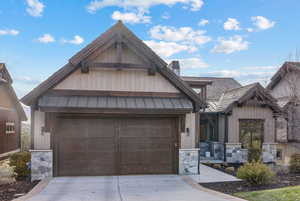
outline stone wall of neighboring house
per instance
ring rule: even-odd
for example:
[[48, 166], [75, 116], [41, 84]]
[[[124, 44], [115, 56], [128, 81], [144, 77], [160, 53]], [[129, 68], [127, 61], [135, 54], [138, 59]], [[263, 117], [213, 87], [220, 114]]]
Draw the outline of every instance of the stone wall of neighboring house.
[[281, 166], [285, 167], [289, 166], [290, 157], [294, 154], [296, 153], [300, 153], [300, 145], [299, 143], [287, 142], [285, 143], [278, 143], [277, 146], [277, 151], [279, 152], [276, 163]]

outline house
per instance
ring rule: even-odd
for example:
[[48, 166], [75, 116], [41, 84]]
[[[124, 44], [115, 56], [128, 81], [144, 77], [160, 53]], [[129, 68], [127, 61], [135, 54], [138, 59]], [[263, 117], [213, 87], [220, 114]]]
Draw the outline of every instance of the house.
[[12, 153], [20, 151], [20, 145], [21, 121], [26, 121], [27, 119], [24, 111], [22, 106], [19, 101], [12, 86], [13, 81], [4, 63], [0, 63], [0, 158], [5, 157]]
[[300, 153], [300, 109], [299, 105], [300, 85], [300, 62], [285, 62], [274, 75], [271, 80], [267, 87], [271, 94], [278, 100], [278, 104], [282, 107], [282, 110], [286, 113], [280, 118], [278, 118], [277, 124], [278, 160], [278, 164], [284, 166], [288, 166], [291, 155], [295, 153]]
[[202, 162], [217, 163], [227, 162], [228, 163], [243, 163], [248, 161], [248, 156], [251, 150], [256, 149], [261, 152], [261, 156], [264, 162], [275, 162], [276, 158], [275, 127], [275, 123], [276, 117], [280, 115], [281, 111], [274, 98], [258, 83], [242, 86], [238, 82], [231, 78], [199, 77], [181, 77], [196, 91], [206, 93], [208, 107], [200, 111], [200, 118], [198, 124], [200, 124], [200, 155]]
[[32, 131], [31, 135], [32, 139], [32, 180], [55, 176], [119, 175], [128, 174], [179, 174], [197, 173], [198, 161], [198, 145], [197, 141], [198, 125], [194, 123], [199, 119], [199, 110], [205, 107], [205, 103], [193, 89], [188, 86], [172, 69], [178, 68], [178, 62], [171, 62], [169, 65], [158, 56], [119, 21], [107, 31], [68, 60], [69, 62], [28, 94], [22, 98], [22, 102], [31, 107]]

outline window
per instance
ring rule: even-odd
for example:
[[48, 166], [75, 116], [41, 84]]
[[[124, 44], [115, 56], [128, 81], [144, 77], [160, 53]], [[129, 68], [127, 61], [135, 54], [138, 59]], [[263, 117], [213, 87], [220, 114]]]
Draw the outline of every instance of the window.
[[281, 149], [277, 149], [276, 155], [277, 159], [278, 160], [282, 160], [283, 158], [283, 154]]
[[240, 138], [240, 143], [242, 143], [242, 148], [250, 149], [249, 148], [261, 149], [263, 141], [264, 129], [264, 122], [263, 120], [255, 119], [241, 119], [239, 120]]
[[13, 122], [6, 122], [6, 134], [14, 134], [15, 132], [15, 123]]

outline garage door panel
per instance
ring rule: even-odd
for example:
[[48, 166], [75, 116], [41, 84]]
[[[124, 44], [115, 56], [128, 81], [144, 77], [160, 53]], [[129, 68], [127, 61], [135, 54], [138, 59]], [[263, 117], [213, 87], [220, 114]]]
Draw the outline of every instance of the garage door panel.
[[139, 151], [148, 151], [157, 150], [164, 151], [164, 150], [168, 151], [172, 151], [172, 146], [174, 146], [172, 142], [170, 144], [170, 140], [166, 139], [158, 139], [150, 141], [149, 141], [142, 139], [138, 139], [134, 138], [136, 139], [121, 139], [120, 144], [120, 148], [121, 152], [130, 152]]
[[88, 118], [84, 119], [80, 118], [70, 119], [65, 119], [60, 119], [55, 133], [55, 137], [57, 141], [55, 150], [57, 163], [57, 175], [62, 176], [80, 176], [107, 175], [130, 174], [157, 174], [174, 173], [176, 161], [174, 143], [176, 139], [174, 119], [168, 118], [114, 118], [98, 119]]
[[[116, 168], [116, 154], [115, 131], [113, 119], [66, 119], [62, 118], [59, 122], [56, 135], [59, 146], [57, 150], [58, 172], [58, 176], [72, 176], [74, 175], [79, 176], [90, 175], [112, 175], [117, 173]], [[72, 171], [68, 171], [71, 167]]]
[[[116, 145], [115, 144], [115, 139], [113, 138], [92, 138], [87, 140], [87, 151], [92, 152], [111, 152], [111, 150], [115, 150]], [[102, 148], [99, 148], [100, 147]]]
[[174, 146], [175, 139], [174, 126], [174, 120], [165, 118], [139, 118], [141, 119], [129, 120], [125, 120], [122, 125], [120, 133], [120, 150], [121, 154], [120, 169], [121, 174], [151, 174], [174, 173], [175, 167], [174, 169], [175, 160], [174, 155], [175, 151]]
[[154, 163], [170, 164], [172, 161], [172, 157], [173, 157], [172, 153], [168, 152], [153, 151], [151, 152], [133, 152], [121, 153], [121, 161], [120, 161], [122, 165], [128, 165], [128, 161], [132, 162], [130, 164], [130, 165], [141, 164], [153, 166], [151, 165], [157, 165], [152, 163], [156, 162]]

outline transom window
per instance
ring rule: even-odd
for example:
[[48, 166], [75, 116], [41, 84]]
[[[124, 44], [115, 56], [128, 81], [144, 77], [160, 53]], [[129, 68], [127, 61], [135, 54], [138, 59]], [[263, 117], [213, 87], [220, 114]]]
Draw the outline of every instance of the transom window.
[[15, 123], [11, 121], [7, 121], [9, 122], [6, 122], [6, 134], [14, 134], [15, 132]]

